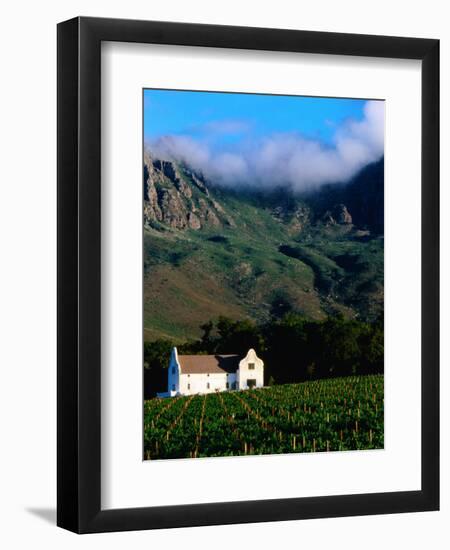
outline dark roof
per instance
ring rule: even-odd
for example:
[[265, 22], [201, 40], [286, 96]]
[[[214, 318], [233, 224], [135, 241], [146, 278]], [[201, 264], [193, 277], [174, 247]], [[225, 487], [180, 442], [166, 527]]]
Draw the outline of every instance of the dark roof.
[[181, 369], [181, 373], [193, 374], [214, 373], [235, 373], [239, 366], [240, 358], [238, 355], [178, 355], [178, 358]]

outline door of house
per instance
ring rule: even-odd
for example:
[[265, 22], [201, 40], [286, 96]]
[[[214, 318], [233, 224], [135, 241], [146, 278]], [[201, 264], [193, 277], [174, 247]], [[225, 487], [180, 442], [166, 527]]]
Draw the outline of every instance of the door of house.
[[256, 379], [247, 379], [247, 386], [248, 388], [252, 388], [256, 386]]

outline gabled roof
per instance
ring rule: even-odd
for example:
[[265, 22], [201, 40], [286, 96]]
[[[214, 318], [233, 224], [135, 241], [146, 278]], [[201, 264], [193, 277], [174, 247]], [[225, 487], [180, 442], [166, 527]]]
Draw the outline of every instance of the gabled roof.
[[238, 355], [178, 355], [178, 358], [182, 374], [232, 373], [236, 372], [239, 366], [240, 358]]

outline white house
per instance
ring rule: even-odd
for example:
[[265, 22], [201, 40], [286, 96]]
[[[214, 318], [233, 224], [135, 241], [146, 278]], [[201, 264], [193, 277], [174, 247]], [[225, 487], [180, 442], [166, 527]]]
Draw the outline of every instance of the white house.
[[238, 390], [263, 387], [264, 363], [251, 348], [242, 360], [239, 355], [179, 355], [175, 346], [172, 351], [168, 371], [168, 391], [157, 396], [163, 397], [209, 393], [231, 390]]

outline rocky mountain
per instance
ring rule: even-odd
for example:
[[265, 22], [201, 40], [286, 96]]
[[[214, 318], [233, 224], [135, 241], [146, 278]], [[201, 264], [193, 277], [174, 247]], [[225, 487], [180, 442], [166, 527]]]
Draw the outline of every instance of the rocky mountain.
[[369, 230], [374, 234], [384, 234], [384, 158], [377, 162], [367, 166], [349, 182], [345, 184], [335, 184], [326, 186], [316, 193], [308, 196], [307, 199], [312, 208], [319, 213], [328, 211], [330, 205], [344, 205], [351, 214], [351, 223], [360, 228]]
[[182, 341], [199, 335], [200, 325], [221, 315], [233, 318], [262, 320], [294, 311], [315, 319], [339, 312], [347, 317], [373, 319], [383, 311], [383, 162], [369, 166], [347, 185], [333, 185], [307, 196], [295, 196], [283, 189], [278, 189], [269, 194], [241, 189], [230, 190], [219, 187], [185, 165], [154, 158], [147, 152], [144, 157], [144, 318], [146, 339], [169, 337]]
[[347, 208], [344, 204], [337, 204], [333, 206], [332, 210], [327, 210], [322, 217], [322, 221], [326, 224], [330, 225], [343, 224], [347, 224], [351, 225], [353, 223], [353, 219]]
[[197, 230], [207, 227], [219, 227], [223, 225], [234, 226], [234, 221], [210, 193], [204, 179], [187, 168], [179, 166], [171, 162], [152, 158], [149, 154], [145, 154], [144, 167], [144, 223], [151, 225], [158, 222], [175, 229], [188, 229]]
[[[347, 185], [335, 185], [326, 187], [317, 193], [296, 199], [284, 191], [277, 191], [268, 195], [255, 194], [261, 205], [270, 209], [274, 218], [286, 224], [291, 232], [300, 231], [312, 223], [355, 225], [361, 228], [382, 232], [383, 226], [383, 203], [384, 199], [383, 176], [384, 165], [380, 162], [367, 168]], [[144, 160], [144, 223], [150, 226], [162, 224], [174, 229], [184, 230], [188, 229], [195, 230], [225, 226], [236, 227], [233, 217], [215, 198], [214, 187], [199, 174], [186, 167], [173, 162], [153, 158], [146, 152]]]

